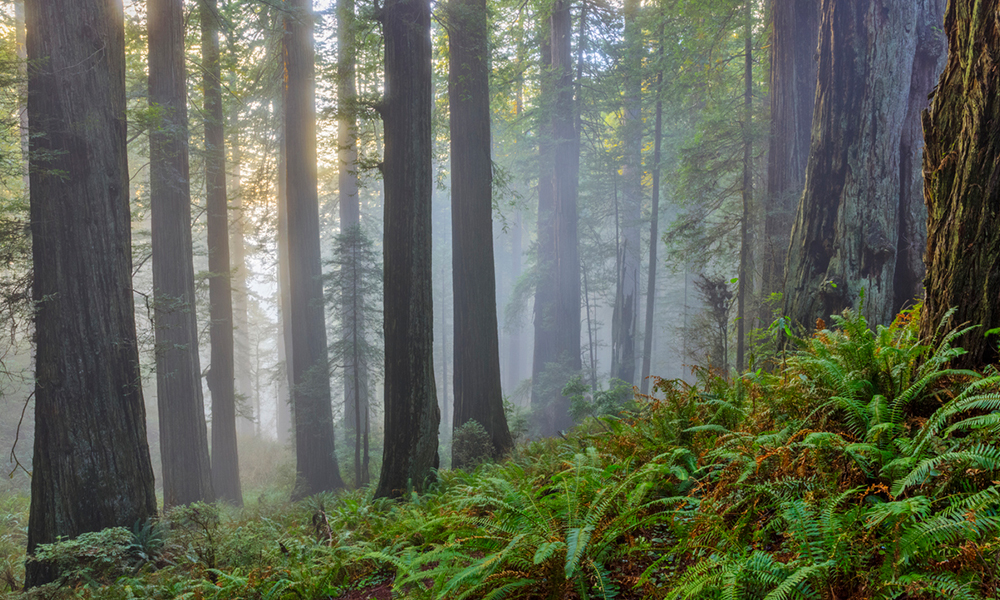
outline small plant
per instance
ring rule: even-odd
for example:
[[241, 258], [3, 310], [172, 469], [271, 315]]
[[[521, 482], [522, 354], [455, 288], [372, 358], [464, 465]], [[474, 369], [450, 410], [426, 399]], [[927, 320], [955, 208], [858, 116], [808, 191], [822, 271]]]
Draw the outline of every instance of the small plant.
[[188, 560], [194, 563], [200, 563], [210, 569], [215, 569], [217, 565], [217, 553], [221, 539], [220, 520], [219, 509], [217, 505], [198, 502], [189, 505], [173, 507], [167, 514], [166, 519], [172, 527], [173, 541], [182, 548], [184, 554]]

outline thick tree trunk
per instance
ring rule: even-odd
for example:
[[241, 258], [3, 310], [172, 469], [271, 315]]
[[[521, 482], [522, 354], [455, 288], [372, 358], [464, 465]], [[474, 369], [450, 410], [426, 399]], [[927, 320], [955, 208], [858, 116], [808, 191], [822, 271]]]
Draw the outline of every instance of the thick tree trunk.
[[335, 453], [322, 282], [317, 181], [317, 157], [314, 82], [313, 14], [310, 0], [294, 0], [289, 3], [291, 11], [285, 22], [287, 39], [285, 59], [287, 84], [285, 108], [290, 310], [292, 353], [292, 399], [294, 407], [297, 484], [293, 495], [295, 499], [343, 487]]
[[226, 162], [224, 138], [218, 29], [218, 9], [216, 0], [200, 0], [201, 43], [203, 76], [206, 191], [208, 226], [208, 242], [211, 361], [207, 378], [212, 400], [212, 466], [213, 488], [219, 498], [240, 506], [242, 502], [236, 434], [233, 311], [233, 299], [230, 281], [229, 232], [226, 186]]
[[150, 189], [157, 389], [164, 496], [164, 505], [169, 506], [216, 499], [212, 487], [202, 389], [194, 290], [188, 155], [183, 7], [181, 0], [149, 0], [147, 7], [149, 46], [149, 102], [157, 117], [150, 131]]
[[385, 440], [382, 469], [375, 497], [401, 497], [411, 488], [422, 491], [432, 479], [438, 462], [438, 434], [440, 411], [437, 403], [433, 365], [433, 319], [431, 245], [432, 146], [431, 129], [432, 89], [430, 23], [430, 8], [427, 0], [387, 0], [381, 12], [385, 44], [385, 97], [382, 104], [385, 138], [383, 169], [385, 194], [384, 219]]
[[[570, 370], [577, 374], [581, 369], [581, 268], [578, 247], [577, 193], [580, 155], [580, 136], [576, 126], [571, 47], [571, 13], [569, 0], [557, 0], [551, 17], [552, 37], [552, 66], [559, 75], [555, 90], [556, 96], [552, 127], [555, 159], [553, 167], [554, 219], [556, 262], [555, 332], [558, 357], [565, 361]], [[571, 423], [568, 414], [568, 401], [562, 399], [554, 423], [556, 430], [568, 428]]]
[[943, 12], [943, 0], [823, 0], [819, 52], [817, 102], [813, 123], [813, 135], [804, 193], [793, 230], [787, 268], [784, 311], [797, 322], [810, 328], [817, 318], [825, 318], [857, 303], [864, 293], [863, 312], [871, 325], [890, 322], [898, 308], [896, 280], [913, 281], [920, 279], [904, 272], [915, 264], [901, 251], [900, 234], [906, 213], [916, 214], [922, 209], [910, 193], [916, 173], [912, 166], [917, 148], [904, 144], [903, 129], [918, 115], [911, 102], [924, 106], [930, 88], [919, 89], [929, 81], [925, 71], [936, 66], [938, 60], [916, 60], [918, 47], [932, 57], [944, 52], [940, 34], [934, 27]]
[[[469, 421], [479, 421], [491, 438], [494, 457], [502, 456], [514, 446], [504, 412], [500, 373], [492, 219], [492, 167], [491, 153], [487, 13], [486, 0], [449, 0], [447, 16], [450, 55], [449, 90], [451, 145], [451, 176], [454, 318], [454, 396], [453, 431]], [[468, 466], [457, 462], [453, 451], [453, 468]]]
[[[124, 35], [122, 5], [114, 0], [27, 0], [27, 54], [33, 65], [29, 78], [28, 110], [32, 127], [31, 218], [35, 313], [35, 435], [27, 552], [31, 555], [38, 545], [113, 526], [131, 527], [156, 515], [153, 474], [148, 451], [132, 298], [129, 196], [126, 142]], [[26, 585], [33, 586], [49, 582], [58, 574], [51, 565], [30, 561], [26, 564]]]
[[576, 127], [571, 46], [571, 16], [569, 0], [555, 0], [549, 20], [549, 54], [553, 81], [548, 85], [551, 98], [551, 121], [540, 145], [542, 173], [539, 186], [538, 276], [535, 301], [535, 351], [533, 359], [533, 379], [532, 404], [542, 406], [545, 413], [541, 427], [542, 435], [552, 435], [571, 426], [568, 399], [562, 396], [561, 389], [568, 378], [581, 370], [580, 278], [581, 274], [577, 237], [577, 191], [579, 164], [579, 135]]
[[908, 111], [900, 138], [900, 193], [899, 236], [897, 244], [897, 262], [895, 278], [895, 302], [897, 310], [924, 298], [924, 279], [927, 273], [924, 254], [928, 237], [928, 208], [924, 198], [925, 181], [923, 167], [924, 130], [921, 117], [929, 104], [929, 97], [933, 93], [948, 59], [946, 36], [942, 30], [942, 16], [946, 10], [947, 0], [925, 0], [917, 32], [918, 38], [912, 73]]
[[819, 30], [820, 0], [773, 0], [771, 11], [770, 72], [770, 137], [768, 155], [767, 192], [764, 201], [764, 232], [762, 264], [762, 287], [765, 297], [784, 290], [784, 270], [795, 213], [804, 188], [806, 167], [809, 156], [811, 127], [817, 87], [817, 64], [816, 55]]
[[1000, 210], [1000, 76], [996, 66], [1000, 58], [1000, 3], [996, 0], [953, 0], [949, 3], [944, 26], [948, 41], [948, 60], [930, 108], [923, 118], [926, 141], [924, 159], [925, 195], [928, 211], [928, 274], [921, 332], [930, 340], [948, 309], [956, 308], [951, 325], [967, 323], [982, 325], [956, 342], [969, 352], [955, 360], [956, 366], [978, 368], [998, 361], [996, 335], [984, 336], [984, 332], [1000, 327], [1000, 230], [997, 226], [997, 215]]
[[641, 107], [643, 39], [641, 26], [638, 20], [639, 0], [626, 0], [624, 7], [625, 28], [624, 33], [624, 67], [625, 81], [622, 132], [624, 149], [622, 186], [624, 207], [621, 215], [622, 235], [618, 255], [619, 275], [612, 321], [612, 342], [611, 377], [617, 378], [630, 384], [634, 383], [636, 360], [636, 335], [638, 322], [641, 254], [639, 230], [641, 217], [643, 167], [642, 162], [642, 139], [643, 127]]

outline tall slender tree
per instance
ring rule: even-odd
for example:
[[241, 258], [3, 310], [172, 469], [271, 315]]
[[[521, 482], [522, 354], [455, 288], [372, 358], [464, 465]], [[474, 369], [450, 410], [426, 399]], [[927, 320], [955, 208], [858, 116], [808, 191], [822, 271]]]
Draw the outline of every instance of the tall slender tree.
[[293, 497], [298, 498], [343, 487], [335, 452], [321, 269], [318, 201], [313, 29], [312, 0], [291, 0], [286, 21], [285, 67], [286, 71], [285, 111], [286, 177], [288, 225], [288, 252], [292, 357], [292, 400], [294, 407], [297, 482]]
[[736, 370], [745, 369], [745, 353], [747, 318], [746, 305], [751, 285], [750, 277], [751, 245], [750, 239], [752, 227], [751, 221], [753, 213], [752, 138], [753, 60], [753, 22], [752, 0], [746, 0], [744, 4], [744, 67], [743, 122], [743, 156], [741, 189], [742, 211], [740, 222], [740, 248], [737, 299], [737, 334]]
[[642, 161], [642, 147], [643, 127], [641, 105], [642, 77], [642, 61], [644, 50], [642, 27], [639, 21], [640, 0], [626, 0], [624, 6], [624, 52], [623, 56], [624, 88], [624, 101], [622, 130], [623, 152], [622, 185], [623, 207], [621, 214], [621, 242], [617, 251], [618, 278], [612, 324], [612, 355], [611, 376], [629, 383], [634, 383], [636, 360], [636, 338], [639, 309], [639, 301], [641, 253], [639, 230], [641, 219], [643, 166]]
[[[131, 284], [130, 219], [125, 117], [125, 65], [122, 3], [112, 0], [30, 0], [26, 1], [27, 55], [33, 66], [28, 79], [28, 109], [32, 131], [31, 197], [30, 202], [35, 312], [35, 435], [27, 552], [32, 555], [38, 545], [113, 526], [131, 527], [156, 515], [152, 467], [147, 447]], [[26, 565], [26, 585], [35, 587], [57, 577], [54, 565], [30, 560]], [[94, 52], [96, 39], [102, 51]]]
[[219, 14], [216, 0], [200, 0], [201, 43], [203, 76], [206, 191], [208, 223], [208, 241], [211, 362], [207, 378], [212, 400], [212, 465], [213, 487], [219, 498], [242, 506], [236, 431], [233, 311], [233, 300], [230, 276], [229, 229], [226, 182], [226, 164], [219, 41]]
[[438, 431], [441, 413], [437, 403], [433, 364], [433, 320], [431, 251], [432, 141], [431, 132], [432, 86], [430, 23], [430, 8], [428, 0], [386, 0], [380, 14], [384, 36], [386, 94], [381, 106], [385, 135], [383, 170], [385, 195], [384, 212], [384, 232], [385, 440], [382, 468], [375, 497], [400, 497], [410, 488], [423, 490], [438, 464]]
[[664, 27], [661, 16], [659, 31], [658, 59], [660, 64], [657, 70], [655, 91], [656, 95], [654, 114], [654, 147], [652, 165], [652, 202], [650, 228], [649, 256], [644, 333], [643, 340], [643, 359], [640, 384], [640, 392], [645, 395], [649, 390], [649, 379], [651, 372], [654, 308], [656, 293], [656, 282], [659, 239], [659, 228], [660, 175], [662, 152], [663, 108], [663, 85], [664, 71], [662, 63], [664, 59]]
[[[243, 150], [241, 145], [240, 114], [238, 110], [230, 117], [231, 125], [225, 129], [229, 142], [231, 161], [226, 181], [229, 210], [229, 237], [233, 318], [235, 395], [237, 407], [254, 395], [257, 388], [253, 383], [250, 333], [248, 273], [245, 237], [248, 220], [244, 205], [244, 194], [242, 183]], [[237, 433], [251, 434], [258, 430], [261, 423], [259, 410], [255, 413], [236, 410]]]
[[[447, 19], [450, 57], [449, 72], [449, 93], [451, 148], [451, 194], [454, 318], [454, 398], [453, 431], [470, 421], [477, 421], [491, 438], [493, 456], [499, 456], [512, 449], [513, 443], [504, 412], [500, 371], [492, 219], [492, 170], [490, 125], [488, 20], [486, 0], [448, 0]], [[453, 452], [453, 461], [461, 457]], [[454, 467], [468, 466], [453, 462]]]
[[24, 0], [15, 0], [14, 4], [15, 14], [15, 35], [16, 53], [18, 60], [18, 73], [19, 77], [18, 92], [19, 103], [18, 109], [20, 132], [20, 143], [22, 167], [22, 183], [25, 195], [29, 192], [30, 182], [28, 165], [29, 137], [28, 113], [24, 104], [27, 94], [27, 55], [25, 41], [26, 30], [25, 25]]
[[970, 332], [957, 342], [968, 352], [955, 360], [956, 365], [977, 368], [998, 360], [996, 337], [982, 334], [1000, 326], [1000, 253], [1000, 231], [996, 226], [996, 216], [1000, 210], [1000, 76], [995, 66], [1000, 59], [1000, 3], [996, 0], [954, 0], [949, 2], [944, 26], [949, 48], [948, 60], [929, 109], [924, 118], [926, 141], [923, 170], [928, 211], [928, 277], [921, 329], [923, 335], [930, 340], [947, 311], [954, 308], [953, 324], [972, 323], [984, 327]]
[[[542, 115], [537, 124], [538, 134], [538, 167], [535, 284], [533, 326], [532, 385], [530, 402], [536, 411], [546, 410], [550, 412], [557, 408], [555, 403], [561, 401], [549, 387], [545, 377], [546, 371], [556, 366], [557, 353], [553, 334], [554, 318], [555, 279], [552, 274], [556, 261], [555, 251], [553, 169], [553, 150], [551, 130], [551, 119], [546, 116], [551, 110], [554, 86], [553, 79], [548, 72], [543, 72], [540, 83], [540, 98], [543, 108]], [[542, 65], [549, 66], [552, 58], [549, 22], [546, 18], [540, 34], [540, 51]], [[548, 434], [555, 432], [550, 417], [544, 417], [541, 429]]]
[[154, 118], [150, 133], [150, 190], [157, 389], [164, 496], [166, 506], [214, 500], [203, 402], [195, 307], [188, 155], [183, 6], [182, 0], [147, 0], [149, 84], [149, 102]]
[[[347, 254], [341, 257], [341, 265], [350, 274], [363, 273], [363, 267], [359, 262], [363, 251], [359, 245], [364, 239], [360, 227], [360, 213], [357, 138], [357, 117], [355, 0], [337, 0], [338, 30], [338, 129], [339, 203], [341, 236], [345, 242], [340, 248]], [[357, 485], [368, 484], [367, 460], [362, 461], [362, 455], [367, 456], [367, 441], [365, 434], [369, 417], [368, 376], [368, 364], [361, 349], [365, 346], [365, 308], [357, 277], [351, 277], [340, 282], [345, 288], [342, 292], [342, 343], [346, 350], [343, 356], [344, 388], [344, 424], [355, 451], [355, 481]]]
[[786, 268], [785, 313], [805, 327], [857, 303], [863, 292], [864, 313], [871, 324], [888, 323], [900, 307], [900, 297], [914, 298], [924, 273], [913, 271], [919, 263], [909, 258], [913, 245], [923, 246], [923, 234], [911, 224], [924, 208], [913, 181], [920, 178], [920, 147], [905, 131], [927, 105], [927, 96], [945, 53], [938, 23], [944, 11], [944, 0], [823, 0], [819, 44], [818, 85], [805, 190], [796, 217]]
[[[281, 336], [278, 346], [278, 361], [284, 368], [284, 377], [279, 387], [276, 410], [276, 427], [279, 442], [288, 443], [293, 439], [294, 422], [291, 392], [293, 385], [292, 375], [293, 369], [290, 310], [289, 261], [288, 257], [289, 251], [287, 173], [287, 149], [284, 118], [279, 127], [276, 193], [277, 229], [276, 235], [277, 261], [278, 302], [280, 309], [279, 325]], [[277, 103], [279, 107], [278, 113], [283, 115], [285, 102], [284, 68], [283, 67], [281, 92]]]

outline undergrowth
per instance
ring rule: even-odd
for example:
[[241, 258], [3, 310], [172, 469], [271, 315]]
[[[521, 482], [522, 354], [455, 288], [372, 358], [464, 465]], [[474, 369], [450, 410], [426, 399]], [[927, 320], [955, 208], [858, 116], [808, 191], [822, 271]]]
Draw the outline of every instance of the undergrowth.
[[[847, 313], [805, 340], [771, 372], [759, 371], [731, 380], [718, 373], [698, 369], [696, 384], [658, 379], [650, 396], [639, 396], [618, 415], [591, 417], [565, 438], [529, 442], [502, 463], [485, 462], [472, 472], [443, 471], [432, 490], [399, 503], [372, 499], [368, 490], [315, 497], [295, 505], [261, 499], [243, 510], [203, 505], [173, 509], [161, 521], [51, 545], [37, 557], [60, 561], [65, 574], [62, 584], [31, 592], [36, 597], [126, 598], [245, 598], [256, 599], [397, 597], [410, 598], [763, 598], [769, 600], [812, 598], [996, 598], [1000, 592], [1000, 445], [1000, 376], [948, 368], [949, 361], [962, 352], [951, 344], [959, 332], [942, 332], [933, 347], [918, 337], [916, 310], [902, 313], [891, 326], [870, 330], [861, 315]], [[24, 576], [12, 554], [12, 542], [23, 541], [23, 518], [13, 516], [3, 538], [10, 578]]]

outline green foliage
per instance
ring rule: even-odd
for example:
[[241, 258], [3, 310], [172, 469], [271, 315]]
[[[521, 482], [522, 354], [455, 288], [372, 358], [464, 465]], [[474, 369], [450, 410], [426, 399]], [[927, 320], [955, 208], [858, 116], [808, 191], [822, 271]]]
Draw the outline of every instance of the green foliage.
[[598, 389], [592, 394], [588, 394], [589, 386], [583, 382], [582, 376], [578, 375], [570, 379], [562, 390], [562, 395], [570, 399], [570, 414], [577, 423], [588, 417], [596, 417], [615, 416], [624, 411], [632, 411], [637, 407], [633, 401], [634, 391], [632, 385], [617, 378], [611, 378], [608, 390]]
[[474, 420], [470, 420], [459, 427], [454, 431], [452, 446], [454, 468], [473, 468], [484, 461], [488, 460], [492, 457], [493, 447], [491, 439], [488, 433], [480, 423]]
[[[850, 312], [809, 338], [775, 372], [758, 371], [732, 381], [713, 369], [697, 369], [695, 384], [658, 379], [650, 396], [636, 396], [633, 407], [613, 418], [589, 419], [562, 438], [542, 440], [521, 446], [511, 459], [465, 471], [442, 471], [432, 489], [405, 502], [372, 499], [367, 491], [322, 496], [294, 505], [261, 503], [242, 509], [202, 504], [171, 509], [162, 521], [58, 543], [40, 555], [67, 564], [65, 583], [89, 584], [76, 590], [92, 598], [295, 598], [396, 596], [410, 598], [760, 598], [783, 600], [810, 598], [994, 598], [1000, 591], [1000, 447], [996, 442], [1000, 401], [1000, 376], [948, 369], [948, 359], [958, 355], [947, 334], [934, 349], [921, 344], [917, 332], [918, 311], [910, 311], [888, 327], [870, 331], [861, 316]], [[588, 388], [578, 381], [564, 392], [584, 395]], [[330, 527], [317, 536], [316, 514]]]
[[96, 585], [113, 583], [117, 578], [137, 569], [148, 560], [145, 550], [131, 531], [122, 527], [114, 527], [95, 532], [88, 532], [71, 539], [62, 539], [53, 543], [39, 545], [30, 559], [54, 565], [60, 574], [59, 583], [63, 585], [77, 585], [81, 583]]
[[527, 433], [529, 428], [528, 417], [528, 411], [512, 402], [509, 398], [504, 398], [504, 411], [506, 420], [512, 437], [515, 443], [523, 440]]
[[[687, 497], [662, 497], [661, 479], [669, 473], [668, 461], [653, 461], [637, 469], [633, 465], [609, 462], [592, 447], [563, 459], [564, 468], [548, 477], [546, 485], [527, 489], [521, 485], [539, 465], [509, 463], [457, 487], [450, 506], [468, 518], [463, 527], [454, 528], [446, 539], [423, 552], [407, 551], [394, 561], [398, 568], [396, 589], [409, 597], [499, 598], [507, 595], [560, 597], [573, 592], [584, 598], [613, 598], [619, 593], [619, 584], [612, 576], [612, 568], [628, 557], [633, 548], [618, 543], [624, 536], [657, 525], [669, 517], [664, 507], [687, 503]], [[433, 578], [434, 584], [423, 590], [420, 583]]]

